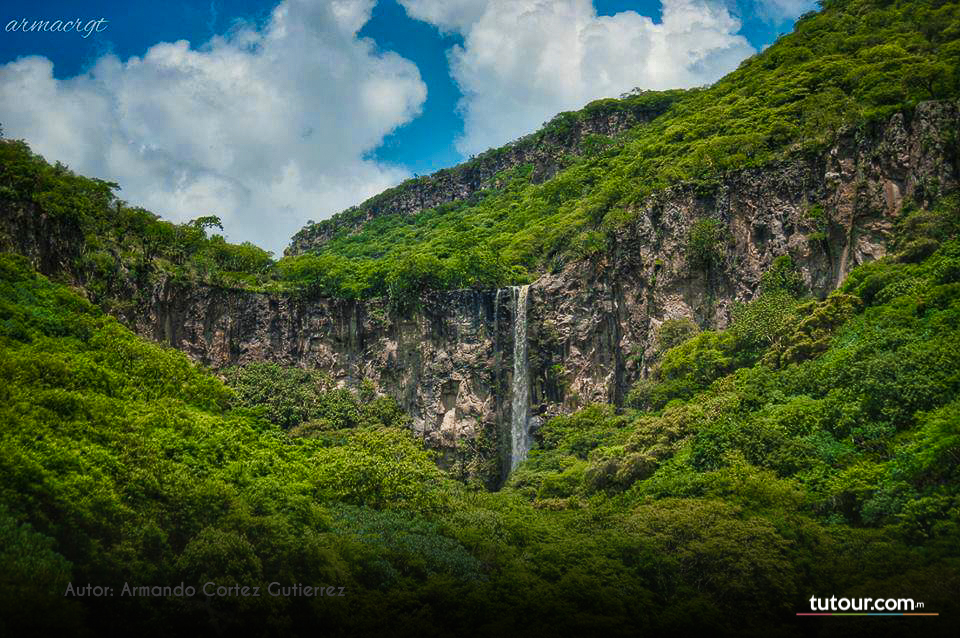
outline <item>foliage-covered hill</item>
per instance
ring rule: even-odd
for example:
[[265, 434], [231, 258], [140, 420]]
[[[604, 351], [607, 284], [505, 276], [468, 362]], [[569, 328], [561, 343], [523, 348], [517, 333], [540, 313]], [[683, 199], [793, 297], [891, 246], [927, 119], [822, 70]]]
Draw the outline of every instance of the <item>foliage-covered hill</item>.
[[[25, 257], [0, 255], [0, 632], [49, 630], [178, 635], [208, 628], [219, 633], [342, 635], [674, 634], [785, 635], [878, 635], [889, 630], [933, 635], [955, 623], [960, 571], [960, 218], [955, 194], [931, 209], [905, 210], [894, 233], [894, 255], [853, 270], [839, 291], [821, 301], [807, 299], [788, 258], [774, 262], [755, 301], [738, 308], [730, 330], [706, 333], [683, 321], [666, 322], [658, 335], [663, 357], [651, 378], [634, 386], [626, 410], [599, 404], [544, 424], [529, 458], [497, 494], [445, 474], [410, 433], [397, 404], [367, 388], [339, 390], [319, 373], [261, 364], [225, 371], [222, 380], [170, 349], [145, 342], [63, 283], [40, 277]], [[645, 195], [683, 179], [709, 189], [719, 174], [798, 153], [820, 152], [840, 128], [958, 93], [958, 2], [848, 0], [833, 2], [713, 87], [682, 93], [664, 115], [575, 159], [553, 179], [535, 185], [522, 167], [505, 176], [503, 189], [407, 217], [381, 215], [356, 233], [337, 236], [317, 254], [276, 261], [253, 245], [235, 246], [207, 233], [215, 218], [176, 226], [116, 199], [113, 184], [76, 176], [33, 155], [23, 142], [0, 142], [0, 203], [4, 208], [3, 247], [41, 258], [41, 265], [121, 313], [167, 277], [232, 286], [361, 297], [388, 294], [406, 298], [425, 289], [514, 283], [565, 259], [599, 250]], [[909, 598], [940, 618], [798, 619], [811, 595]], [[344, 588], [344, 596], [269, 596], [271, 583]], [[122, 596], [123, 588], [180, 585], [196, 588], [198, 596]], [[260, 586], [260, 597], [202, 595], [207, 584]], [[63, 596], [68, 584], [113, 587], [113, 597]]]
[[561, 113], [537, 131], [501, 147], [491, 149], [458, 165], [427, 176], [417, 176], [383, 192], [331, 218], [317, 223], [311, 222], [293, 237], [286, 254], [299, 254], [327, 241], [337, 233], [356, 229], [370, 218], [386, 214], [416, 212], [463, 200], [480, 201], [486, 189], [499, 189], [502, 185], [497, 176], [526, 164], [533, 182], [543, 182], [568, 165], [575, 156], [596, 153], [609, 143], [609, 138], [662, 115], [684, 92], [680, 90], [653, 92], [636, 89], [618, 99], [610, 98], [595, 100], [579, 111]]
[[[758, 300], [740, 309], [730, 331], [690, 335], [689, 327], [671, 326], [660, 334], [667, 350], [654, 383], [636, 388], [633, 411], [597, 406], [547, 422], [529, 459], [498, 494], [445, 477], [404, 427], [404, 418], [390, 400], [332, 389], [316, 374], [259, 364], [227, 373], [232, 389], [176, 352], [142, 341], [65, 287], [33, 273], [22, 257], [0, 257], [0, 624], [6, 633], [24, 625], [100, 631], [193, 632], [200, 625], [247, 633], [384, 631], [389, 635], [609, 633], [681, 633], [703, 627], [736, 635], [831, 635], [837, 626], [796, 617], [812, 595], [910, 597], [943, 616], [919, 620], [932, 636], [958, 613], [955, 593], [960, 585], [960, 213], [955, 198], [934, 211], [916, 211], [902, 222], [899, 254], [856, 269], [838, 292], [821, 302], [802, 302], [788, 263], [778, 263]], [[204, 583], [269, 587], [271, 583], [345, 587], [345, 597], [121, 597], [122, 588], [182, 584], [202, 590]], [[67, 584], [114, 586], [113, 598], [64, 598]], [[881, 627], [846, 619], [842, 632], [902, 630], [917, 619], [890, 619]]]
[[[410, 215], [378, 210], [371, 221], [359, 224], [360, 208], [320, 223], [331, 238], [309, 254], [277, 260], [251, 244], [234, 245], [206, 232], [220, 223], [213, 217], [201, 217], [189, 224], [174, 225], [116, 198], [116, 184], [76, 176], [60, 164], [50, 166], [21, 142], [0, 142], [0, 205], [30, 215], [42, 213], [50, 219], [44, 234], [76, 236], [68, 270], [98, 299], [113, 297], [128, 305], [156, 279], [168, 276], [232, 287], [356, 298], [390, 295], [401, 301], [431, 290], [471, 287], [489, 288], [526, 282], [537, 273], [604, 250], [611, 234], [631, 221], [642, 200], [653, 192], [681, 182], [694, 182], [708, 192], [724, 173], [793, 157], [822, 153], [840, 131], [911, 109], [920, 101], [960, 97], [960, 3], [941, 0], [833, 0], [798, 21], [794, 31], [709, 88], [686, 91], [645, 92], [620, 100], [604, 100], [579, 111], [559, 115], [531, 140], [558, 135], [601, 110], [664, 113], [617, 136], [590, 135], [581, 153], [558, 159], [563, 169], [547, 181], [533, 180], [530, 164], [501, 173], [498, 187]], [[1, 243], [16, 248], [17, 238]]]
[[[865, 124], [913, 107], [918, 101], [958, 97], [960, 89], [960, 3], [937, 0], [838, 0], [824, 3], [823, 11], [802, 16], [792, 33], [781, 37], [776, 43], [709, 88], [680, 92], [646, 93], [626, 98], [626, 102], [670, 103], [665, 113], [617, 137], [592, 136], [592, 151], [567, 158], [567, 168], [543, 184], [532, 181], [530, 165], [502, 174], [503, 187], [414, 214], [380, 214], [356, 229], [357, 210], [346, 211], [323, 225], [341, 230], [314, 249], [315, 255], [283, 260], [277, 266], [284, 276], [332, 295], [365, 296], [471, 286], [493, 287], [524, 282], [534, 273], [604, 249], [608, 235], [630, 220], [645, 196], [680, 182], [696, 181], [707, 191], [723, 172], [763, 165], [780, 158], [821, 152], [843, 128]], [[559, 115], [544, 130], [568, 128], [590, 115], [591, 109]]]

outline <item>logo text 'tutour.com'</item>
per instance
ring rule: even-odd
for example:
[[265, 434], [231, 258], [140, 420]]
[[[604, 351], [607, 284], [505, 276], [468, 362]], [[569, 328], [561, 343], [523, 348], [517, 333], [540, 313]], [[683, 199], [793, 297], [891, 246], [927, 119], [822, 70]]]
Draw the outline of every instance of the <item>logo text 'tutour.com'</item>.
[[835, 596], [829, 598], [812, 596], [809, 598], [810, 612], [798, 612], [797, 616], [826, 616], [849, 615], [890, 616], [937, 616], [940, 614], [924, 611], [925, 603], [906, 598], [839, 598]]

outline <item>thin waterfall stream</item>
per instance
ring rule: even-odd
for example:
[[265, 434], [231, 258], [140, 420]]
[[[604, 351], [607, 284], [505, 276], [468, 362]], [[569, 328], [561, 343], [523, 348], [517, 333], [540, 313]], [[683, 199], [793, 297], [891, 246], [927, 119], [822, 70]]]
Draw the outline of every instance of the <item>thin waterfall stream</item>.
[[527, 309], [529, 285], [510, 288], [514, 303], [514, 338], [511, 423], [511, 471], [526, 458], [529, 450], [529, 422], [530, 418], [529, 401], [530, 385], [528, 363], [527, 320]]

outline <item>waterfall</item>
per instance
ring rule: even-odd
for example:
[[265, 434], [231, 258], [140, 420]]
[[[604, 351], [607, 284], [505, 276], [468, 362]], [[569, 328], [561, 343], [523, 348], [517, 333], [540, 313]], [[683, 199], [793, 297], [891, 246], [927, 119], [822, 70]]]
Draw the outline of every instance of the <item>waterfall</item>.
[[514, 303], [514, 369], [512, 387], [511, 434], [512, 443], [511, 452], [511, 470], [515, 469], [518, 464], [526, 458], [529, 448], [529, 399], [530, 385], [528, 365], [527, 322], [527, 305], [529, 285], [510, 288]]

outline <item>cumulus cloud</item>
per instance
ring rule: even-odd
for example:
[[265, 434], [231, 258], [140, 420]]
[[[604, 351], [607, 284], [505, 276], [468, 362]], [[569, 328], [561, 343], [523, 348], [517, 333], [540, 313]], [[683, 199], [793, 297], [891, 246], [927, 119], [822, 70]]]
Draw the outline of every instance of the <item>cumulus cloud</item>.
[[768, 21], [777, 23], [796, 18], [804, 13], [815, 9], [818, 3], [814, 0], [741, 0], [741, 10], [756, 12], [759, 16]]
[[458, 149], [466, 154], [497, 146], [534, 129], [559, 111], [579, 108], [593, 99], [618, 95], [633, 88], [661, 89], [697, 86], [713, 82], [755, 51], [739, 33], [740, 23], [722, 2], [702, 0], [663, 0], [661, 22], [628, 10], [612, 16], [598, 16], [590, 0], [400, 0], [410, 16], [434, 24], [440, 29], [460, 32], [464, 44], [449, 51], [450, 69], [464, 96], [460, 104], [465, 123], [464, 135], [457, 142]]
[[464, 31], [481, 18], [488, 9], [488, 3], [484, 0], [400, 0], [408, 14], [414, 18], [431, 24], [445, 32]]
[[195, 49], [185, 41], [155, 44], [142, 56], [123, 61], [111, 55], [101, 57], [87, 73], [65, 80], [54, 79], [50, 60], [28, 56], [0, 67], [0, 111], [6, 136], [26, 139], [35, 151], [52, 160], [61, 160], [77, 172], [120, 182], [124, 199], [180, 221], [208, 214], [220, 215], [232, 241], [250, 240], [277, 253], [308, 218], [319, 219], [384, 189], [406, 176], [406, 171], [363, 158], [380, 144], [386, 134], [418, 115], [427, 93], [416, 66], [393, 53], [378, 53], [373, 42], [356, 36], [370, 17], [374, 0], [286, 0], [277, 6], [264, 26], [240, 27]]

